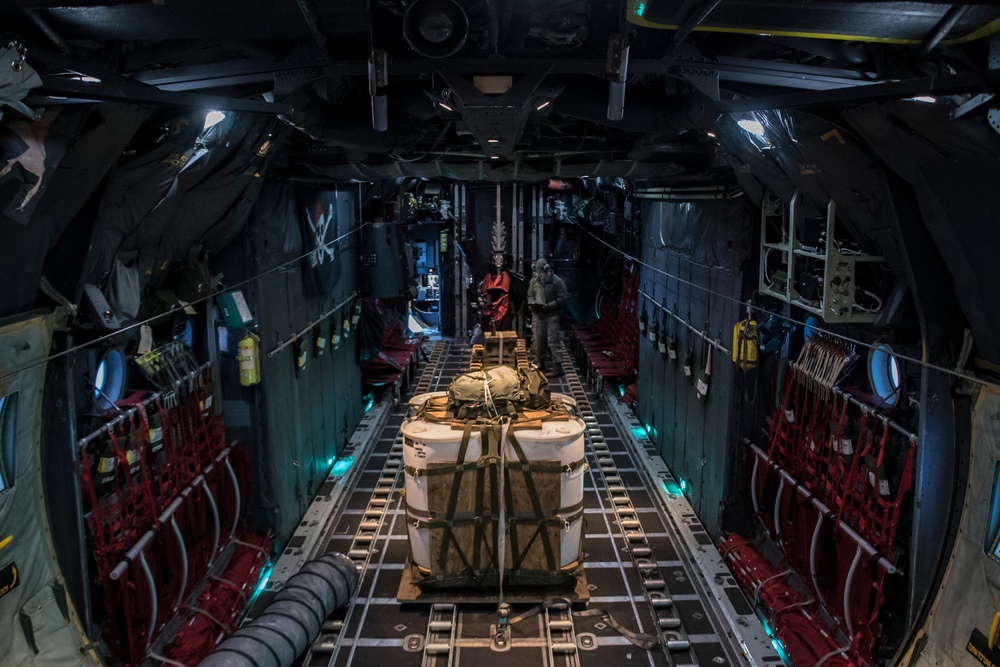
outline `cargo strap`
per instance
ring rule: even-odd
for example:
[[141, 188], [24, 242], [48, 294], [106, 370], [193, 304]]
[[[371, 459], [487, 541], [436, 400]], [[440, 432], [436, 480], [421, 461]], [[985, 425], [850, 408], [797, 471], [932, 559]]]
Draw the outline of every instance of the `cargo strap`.
[[[514, 540], [516, 536], [512, 534], [512, 553], [518, 554], [511, 567], [512, 571], [517, 570], [523, 561], [535, 539], [541, 537], [543, 550], [548, 568], [552, 571], [557, 570], [559, 566], [549, 536], [548, 527], [544, 521], [539, 521], [536, 530], [527, 543], [519, 552], [515, 548]], [[508, 431], [508, 440], [522, 466], [521, 471], [524, 477], [527, 492], [532, 506], [533, 514], [537, 517], [544, 516], [534, 478], [531, 474], [526, 454], [512, 431]], [[509, 506], [514, 507], [513, 498], [509, 498]], [[508, 485], [507, 490], [508, 497], [512, 493]]]
[[[598, 608], [572, 612], [573, 616], [578, 618], [598, 616], [622, 636], [639, 648], [650, 651], [661, 643], [657, 636], [629, 630], [616, 621], [607, 610]], [[571, 609], [570, 602], [563, 598], [550, 598], [509, 620], [507, 624], [512, 625], [521, 622], [557, 605], [564, 606]]]
[[[469, 408], [485, 407], [485, 404], [474, 404], [466, 406], [455, 413], [448, 410], [449, 404], [437, 398], [431, 398], [424, 402], [420, 408], [417, 415], [419, 419], [437, 423], [450, 423], [459, 428], [463, 428], [468, 422], [495, 423], [485, 411], [471, 410]], [[523, 428], [525, 423], [552, 420], [566, 420], [570, 415], [562, 401], [552, 401], [547, 408], [531, 408], [523, 407], [517, 410], [517, 404], [507, 401], [499, 401], [496, 405], [501, 416], [508, 416], [512, 421], [512, 429]], [[501, 403], [507, 403], [506, 409]]]
[[[452, 544], [466, 571], [475, 572], [479, 563], [485, 537], [484, 524], [480, 517], [485, 513], [483, 501], [487, 464], [479, 465], [478, 462], [465, 463], [473, 428], [479, 427], [482, 445], [486, 448], [485, 455], [479, 460], [498, 460], [501, 432], [501, 424], [494, 422], [477, 424], [471, 421], [465, 425], [457, 459], [458, 465], [448, 467], [447, 471], [454, 474], [446, 512], [442, 518], [434, 520], [434, 527], [443, 527], [443, 537], [438, 559], [439, 571], [446, 571], [449, 549]], [[472, 518], [456, 520], [462, 476], [468, 470], [475, 470], [476, 478], [476, 505]], [[471, 525], [476, 526], [476, 534], [472, 542], [471, 561], [459, 543], [452, 528], [458, 525]], [[497, 499], [496, 483], [491, 474], [491, 496], [495, 503]], [[494, 539], [494, 549], [489, 553], [492, 563], [497, 563], [496, 543]], [[484, 567], [483, 572], [487, 571], [489, 567]]]
[[[453, 466], [436, 467], [432, 469], [404, 466], [405, 472], [415, 478], [425, 477], [469, 471], [499, 463], [499, 456], [484, 456], [476, 461]], [[570, 474], [583, 467], [586, 459], [580, 459], [569, 463], [556, 465], [536, 463], [506, 462], [507, 471], [550, 473], [561, 473]]]
[[[466, 525], [474, 523], [484, 522], [493, 518], [491, 513], [484, 511], [480, 513], [470, 512], [459, 512], [451, 513], [430, 511], [406, 507], [407, 519], [413, 519], [413, 526], [420, 528], [440, 527], [447, 525]], [[539, 517], [528, 513], [517, 513], [509, 516], [511, 522], [527, 524], [540, 523], [564, 527], [583, 517], [583, 501], [572, 506], [562, 508]]]

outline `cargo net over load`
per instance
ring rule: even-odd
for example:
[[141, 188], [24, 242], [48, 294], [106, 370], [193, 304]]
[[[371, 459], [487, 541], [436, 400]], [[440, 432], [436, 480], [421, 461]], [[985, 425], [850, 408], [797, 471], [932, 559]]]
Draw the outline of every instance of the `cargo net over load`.
[[448, 391], [418, 396], [411, 401], [411, 416], [403, 423], [406, 502], [410, 548], [410, 575], [418, 587], [486, 587], [500, 584], [516, 586], [570, 586], [582, 572], [581, 551], [583, 534], [584, 422], [575, 415], [575, 403], [571, 398], [550, 393], [546, 377], [538, 371], [498, 366], [466, 373], [455, 378]]

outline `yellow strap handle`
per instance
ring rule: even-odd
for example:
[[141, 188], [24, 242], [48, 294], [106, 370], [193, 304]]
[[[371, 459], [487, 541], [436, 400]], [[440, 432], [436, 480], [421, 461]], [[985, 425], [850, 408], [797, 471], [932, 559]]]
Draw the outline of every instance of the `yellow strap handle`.
[[988, 645], [990, 650], [994, 650], [997, 645], [998, 634], [1000, 634], [1000, 611], [998, 611], [993, 618], [990, 631], [988, 638]]
[[0, 550], [5, 548], [13, 541], [13, 537], [14, 536], [10, 535], [0, 541]]

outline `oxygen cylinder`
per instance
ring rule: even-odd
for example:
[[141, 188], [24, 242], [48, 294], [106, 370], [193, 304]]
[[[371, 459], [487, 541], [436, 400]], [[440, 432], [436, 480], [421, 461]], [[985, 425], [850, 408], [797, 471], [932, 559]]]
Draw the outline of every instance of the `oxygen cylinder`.
[[732, 345], [732, 360], [742, 370], [749, 370], [757, 366], [758, 353], [757, 338], [757, 324], [755, 320], [748, 319], [736, 323], [733, 330]]
[[251, 386], [260, 382], [259, 337], [248, 331], [247, 334], [239, 341], [237, 359], [239, 363], [239, 372], [241, 386]]

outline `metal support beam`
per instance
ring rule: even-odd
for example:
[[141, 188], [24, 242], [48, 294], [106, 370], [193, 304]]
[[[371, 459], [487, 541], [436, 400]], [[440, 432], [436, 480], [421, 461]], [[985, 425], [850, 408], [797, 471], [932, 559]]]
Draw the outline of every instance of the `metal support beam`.
[[238, 99], [192, 93], [163, 91], [151, 86], [115, 81], [88, 82], [59, 77], [43, 76], [40, 90], [51, 95], [87, 101], [122, 101], [159, 104], [170, 106], [190, 107], [226, 111], [238, 111], [273, 114], [289, 114], [293, 111], [291, 105], [244, 99]]
[[[809, 90], [822, 90], [875, 83], [874, 74], [868, 72], [719, 56], [708, 63], [702, 58], [695, 59], [682, 56], [666, 59], [630, 59], [628, 65], [631, 75], [670, 75], [683, 68], [713, 69], [718, 72], [720, 80], [744, 82]], [[274, 62], [258, 60], [244, 60], [139, 72], [134, 75], [135, 79], [169, 90], [190, 90], [257, 82], [271, 82], [276, 73], [315, 67], [317, 76], [367, 76], [368, 64], [365, 60], [337, 61], [326, 58], [315, 59]], [[454, 72], [473, 74], [524, 74], [545, 66], [551, 74], [578, 74], [607, 75], [607, 59], [507, 59], [490, 61], [456, 58], [447, 60], [447, 67]], [[395, 75], [435, 74], [442, 62], [430, 59], [391, 59], [387, 65]]]
[[319, 24], [319, 20], [313, 0], [296, 0], [297, 4], [316, 43], [324, 53], [326, 50], [326, 36], [322, 31]]
[[1000, 89], [1000, 70], [964, 72], [960, 74], [936, 77], [925, 77], [901, 81], [874, 83], [864, 86], [800, 93], [730, 100], [716, 104], [716, 109], [722, 113], [759, 110], [821, 106], [851, 105], [890, 99], [903, 99], [923, 95], [942, 95], [972, 92], [994, 92]]
[[927, 56], [933, 49], [937, 47], [940, 43], [964, 16], [970, 8], [968, 5], [953, 5], [946, 13], [922, 43], [920, 48], [916, 56], [918, 60]]

